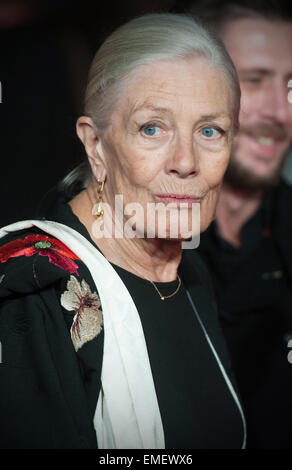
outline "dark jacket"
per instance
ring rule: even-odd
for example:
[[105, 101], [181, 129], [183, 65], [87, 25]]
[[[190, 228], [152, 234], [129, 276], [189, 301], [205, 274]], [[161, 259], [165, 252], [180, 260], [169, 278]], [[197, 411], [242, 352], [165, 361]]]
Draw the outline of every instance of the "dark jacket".
[[[96, 437], [87, 401], [79, 362], [71, 340], [63, 309], [60, 303], [60, 295], [69, 277], [69, 273], [49, 262], [48, 258], [36, 255], [28, 257], [24, 256], [12, 259], [0, 266], [3, 278], [0, 287], [0, 339], [2, 347], [2, 358], [0, 366], [0, 418], [1, 422], [0, 433], [0, 448], [96, 448]], [[1, 245], [8, 243], [12, 239], [23, 239], [28, 235], [43, 234], [39, 229], [16, 233], [1, 240]], [[87, 282], [92, 282], [89, 272], [82, 266]]]
[[[67, 270], [50, 262], [48, 257], [36, 253], [30, 256], [21, 255], [0, 264], [0, 339], [2, 347], [2, 360], [0, 366], [0, 422], [0, 448], [97, 448], [97, 442], [93, 422], [94, 411], [100, 387], [103, 344], [103, 332], [88, 346], [93, 348], [96, 361], [93, 367], [94, 373], [89, 388], [87, 371], [83, 369], [82, 357], [75, 353], [70, 334], [70, 327], [72, 323], [72, 314], [66, 312], [60, 303], [60, 295], [65, 290], [70, 274]], [[233, 380], [229, 359], [218, 321], [216, 309], [211, 299], [210, 281], [206, 270], [198, 257], [195, 266], [187, 257], [184, 261], [183, 276], [201, 314], [209, 335], [231, 380]], [[0, 250], [13, 240], [23, 239], [28, 235], [45, 234], [35, 228], [30, 230], [12, 234], [0, 239]], [[97, 289], [88, 270], [81, 260], [74, 260], [82, 277], [90, 286], [92, 291]], [[238, 417], [240, 432], [243, 436], [242, 423]], [[79, 226], [84, 235], [85, 229]]]
[[292, 187], [283, 182], [267, 194], [260, 209], [245, 225], [242, 232], [242, 248], [236, 249], [223, 240], [218, 236], [215, 222], [201, 237], [199, 252], [204, 259], [212, 276], [220, 315], [220, 322], [226, 339], [243, 402], [247, 420], [248, 448], [292, 448], [292, 433], [291, 429], [292, 415], [291, 401], [292, 391], [292, 365], [288, 360], [288, 341], [292, 336], [292, 251], [291, 247], [292, 233]]

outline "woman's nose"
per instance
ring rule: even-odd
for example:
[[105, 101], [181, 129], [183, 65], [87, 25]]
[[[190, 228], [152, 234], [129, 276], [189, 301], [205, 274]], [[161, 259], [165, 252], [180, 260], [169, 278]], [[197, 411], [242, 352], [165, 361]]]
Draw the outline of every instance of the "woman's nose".
[[185, 178], [191, 176], [193, 177], [199, 173], [199, 152], [197, 148], [192, 135], [191, 138], [182, 137], [178, 137], [176, 143], [175, 147], [167, 163], [167, 171], [169, 174], [173, 174], [182, 178]]

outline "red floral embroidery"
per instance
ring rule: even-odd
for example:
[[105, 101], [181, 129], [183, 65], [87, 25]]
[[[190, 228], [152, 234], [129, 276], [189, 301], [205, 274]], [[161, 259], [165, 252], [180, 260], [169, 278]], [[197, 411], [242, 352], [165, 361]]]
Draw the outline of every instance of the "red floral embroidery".
[[47, 236], [36, 234], [38, 235], [28, 235], [23, 239], [19, 239], [9, 242], [1, 247], [0, 248], [0, 262], [5, 263], [8, 259], [21, 256], [31, 256], [35, 254], [42, 256], [48, 256], [50, 262], [59, 267], [72, 273], [79, 275], [77, 271], [79, 267], [71, 260], [76, 259], [80, 259], [65, 245], [57, 239], [50, 238]]

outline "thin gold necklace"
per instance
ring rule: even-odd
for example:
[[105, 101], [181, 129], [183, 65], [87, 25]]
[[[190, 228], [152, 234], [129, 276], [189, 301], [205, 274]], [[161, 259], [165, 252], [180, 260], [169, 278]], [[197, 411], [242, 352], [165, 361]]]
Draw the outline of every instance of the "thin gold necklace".
[[159, 295], [161, 299], [161, 300], [165, 300], [165, 299], [173, 297], [179, 290], [181, 286], [181, 279], [179, 275], [179, 274], [177, 275], [178, 281], [178, 285], [175, 291], [169, 295], [165, 296], [163, 296], [153, 281], [149, 280], [150, 283], [152, 284]]

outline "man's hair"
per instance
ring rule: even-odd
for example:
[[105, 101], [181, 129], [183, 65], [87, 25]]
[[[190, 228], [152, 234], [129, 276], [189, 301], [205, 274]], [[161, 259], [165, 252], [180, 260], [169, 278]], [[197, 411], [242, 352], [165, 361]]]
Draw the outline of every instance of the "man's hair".
[[221, 31], [227, 22], [247, 18], [259, 18], [274, 21], [292, 21], [292, 10], [290, 2], [281, 0], [209, 0], [197, 0], [190, 8], [190, 13], [201, 19], [202, 22], [211, 27], [217, 31]]

